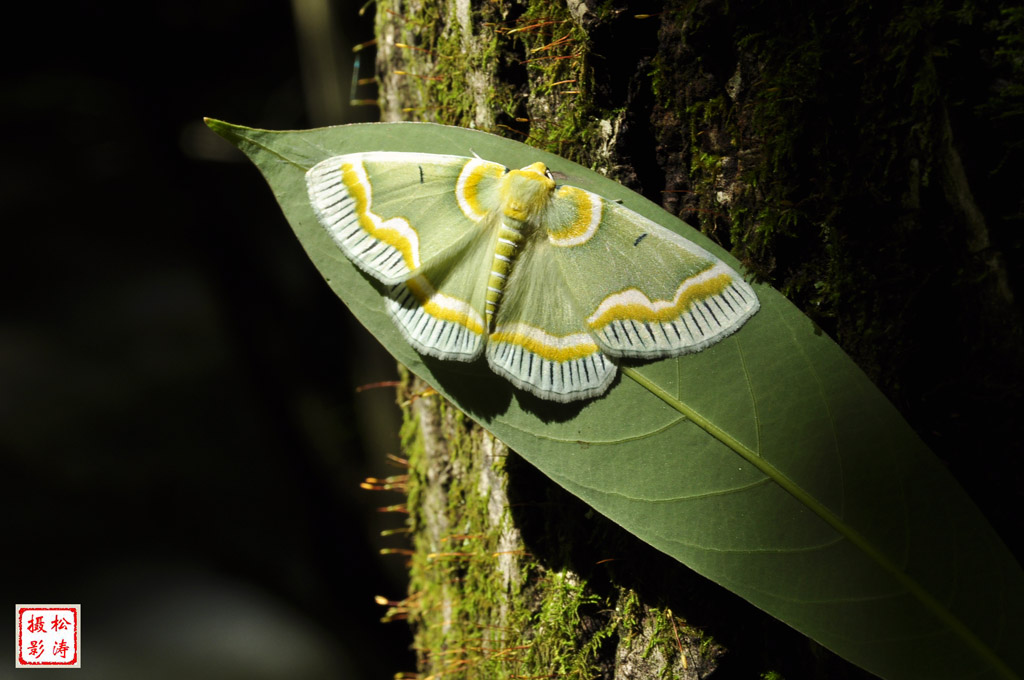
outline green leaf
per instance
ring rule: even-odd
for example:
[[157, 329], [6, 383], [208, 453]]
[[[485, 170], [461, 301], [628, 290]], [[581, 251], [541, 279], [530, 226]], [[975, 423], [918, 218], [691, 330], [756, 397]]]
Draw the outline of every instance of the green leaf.
[[546, 474], [627, 530], [864, 668], [886, 678], [1020, 678], [1024, 671], [1020, 628], [1024, 613], [1024, 573], [974, 505], [888, 402], [849, 358], [778, 292], [756, 285], [762, 308], [739, 332], [698, 354], [626, 368], [606, 397], [576, 405], [558, 405], [517, 394], [481, 362], [465, 364], [432, 360], [411, 350], [386, 313], [380, 287], [354, 268], [318, 224], [307, 201], [304, 172], [318, 161], [333, 155], [373, 149], [474, 155], [517, 168], [539, 160], [570, 178], [567, 182], [609, 197], [679, 233], [739, 268], [735, 260], [710, 240], [636, 194], [576, 164], [513, 141], [475, 131], [422, 123], [363, 124], [298, 132], [269, 132], [209, 121], [210, 127], [243, 150], [264, 174], [305, 249], [339, 297], [392, 354]]

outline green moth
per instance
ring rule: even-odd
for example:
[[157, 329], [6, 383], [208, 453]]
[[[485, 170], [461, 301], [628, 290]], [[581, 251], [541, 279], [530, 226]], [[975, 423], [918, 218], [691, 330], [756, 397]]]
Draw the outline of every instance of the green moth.
[[699, 246], [619, 204], [573, 186], [557, 184], [542, 162], [515, 171], [482, 159], [426, 153], [368, 152], [333, 157], [316, 164], [306, 175], [310, 201], [320, 223], [343, 252], [360, 269], [387, 286], [387, 310], [407, 340], [420, 353], [448, 360], [473, 361], [484, 353], [491, 369], [522, 389], [548, 400], [567, 402], [601, 396], [615, 377], [619, 359], [648, 360], [698, 351], [736, 331], [760, 307], [755, 293], [739, 274]]

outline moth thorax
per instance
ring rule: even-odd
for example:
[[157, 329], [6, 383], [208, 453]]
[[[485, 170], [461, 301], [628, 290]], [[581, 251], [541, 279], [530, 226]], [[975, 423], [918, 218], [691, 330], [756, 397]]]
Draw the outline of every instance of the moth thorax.
[[503, 220], [499, 228], [494, 250], [494, 255], [488, 279], [485, 301], [486, 310], [486, 322], [489, 329], [493, 328], [492, 321], [499, 307], [507, 279], [515, 261], [523, 235], [520, 224], [513, 220]]
[[538, 162], [518, 170], [511, 170], [504, 176], [500, 190], [503, 216], [513, 220], [526, 221], [539, 214], [547, 203], [555, 187], [555, 183], [548, 175], [546, 166]]

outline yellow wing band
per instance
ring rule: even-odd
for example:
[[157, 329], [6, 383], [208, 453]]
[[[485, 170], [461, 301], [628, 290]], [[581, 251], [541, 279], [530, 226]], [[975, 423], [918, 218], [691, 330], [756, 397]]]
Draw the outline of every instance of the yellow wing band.
[[549, 334], [541, 329], [522, 323], [517, 323], [499, 327], [490, 335], [489, 342], [513, 344], [522, 347], [533, 354], [550, 361], [561, 362], [584, 358], [599, 351], [599, 347], [588, 334], [580, 333], [560, 337]]
[[578, 333], [565, 336], [554, 336], [536, 327], [521, 322], [500, 326], [489, 338], [486, 353], [489, 366], [517, 386], [545, 399], [565, 403], [602, 394], [614, 379], [617, 369], [588, 334]]
[[424, 275], [416, 275], [409, 280], [393, 287], [388, 304], [388, 311], [407, 340], [421, 353], [447, 360], [471, 361], [478, 356], [483, 346], [484, 323], [479, 313], [466, 301], [437, 292]]
[[678, 318], [687, 311], [696, 303], [720, 294], [733, 283], [733, 278], [730, 274], [722, 272], [702, 280], [688, 279], [682, 282], [672, 301], [652, 301], [640, 290], [633, 288], [611, 295], [602, 302], [595, 313], [586, 320], [591, 328], [599, 330], [613, 321], [669, 322]]
[[405, 218], [395, 217], [386, 221], [371, 211], [372, 199], [371, 185], [363, 167], [346, 162], [341, 169], [342, 181], [355, 203], [355, 210], [360, 227], [374, 238], [398, 250], [409, 270], [416, 270], [420, 265], [418, 254], [418, 237]]
[[574, 212], [574, 216], [564, 224], [558, 224], [557, 228], [547, 226], [549, 240], [553, 245], [563, 247], [571, 247], [581, 245], [590, 240], [596, 233], [602, 218], [603, 208], [601, 199], [596, 195], [571, 186], [561, 186], [556, 193], [556, 197], [571, 206]]
[[752, 288], [721, 261], [706, 270], [684, 280], [671, 300], [652, 300], [640, 290], [632, 288], [611, 295], [604, 299], [586, 322], [603, 350], [613, 356], [649, 359], [695, 352], [735, 332], [760, 306]]
[[478, 159], [471, 159], [464, 166], [457, 180], [455, 193], [458, 204], [464, 215], [475, 222], [480, 222], [491, 210], [481, 202], [480, 189], [480, 183], [486, 179], [500, 179], [505, 173], [504, 167], [498, 164]]
[[478, 314], [467, 302], [436, 292], [427, 280], [422, 276], [415, 276], [405, 284], [420, 304], [424, 312], [441, 321], [455, 323], [463, 326], [476, 335], [483, 335], [484, 325]]

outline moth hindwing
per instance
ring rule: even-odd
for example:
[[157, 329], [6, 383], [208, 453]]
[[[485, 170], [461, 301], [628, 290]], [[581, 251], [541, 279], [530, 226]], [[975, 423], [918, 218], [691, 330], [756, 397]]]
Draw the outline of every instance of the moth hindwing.
[[448, 360], [473, 361], [483, 353], [491, 369], [517, 386], [544, 399], [567, 402], [601, 396], [613, 381], [619, 358], [647, 360], [699, 351], [738, 330], [760, 307], [756, 294], [737, 272], [699, 246], [619, 204], [573, 186], [557, 184], [541, 162], [514, 171], [483, 159], [425, 153], [369, 152], [337, 156], [318, 163], [306, 175], [310, 201], [318, 219], [340, 249], [356, 266], [388, 287], [387, 309], [406, 339], [420, 353]]

